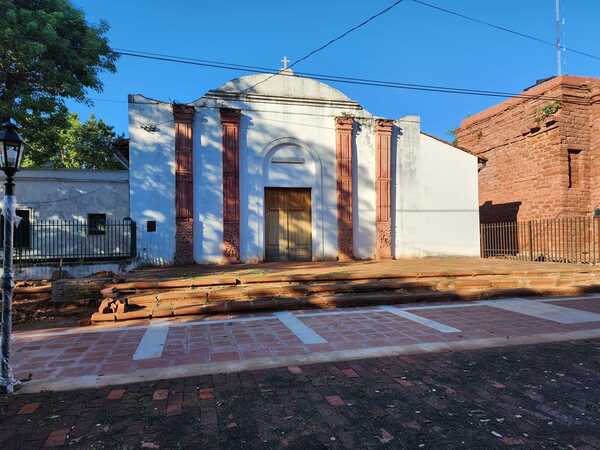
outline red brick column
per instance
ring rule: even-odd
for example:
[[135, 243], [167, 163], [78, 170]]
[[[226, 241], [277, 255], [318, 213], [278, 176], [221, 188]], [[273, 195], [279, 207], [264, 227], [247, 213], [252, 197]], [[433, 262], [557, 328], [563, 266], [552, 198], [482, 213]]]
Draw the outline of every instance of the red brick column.
[[353, 119], [350, 117], [336, 117], [336, 164], [337, 180], [338, 244], [338, 258], [341, 260], [353, 259], [353, 237], [352, 172], [352, 137]]
[[391, 258], [392, 254], [391, 209], [391, 145], [393, 124], [392, 120], [377, 119], [375, 128], [376, 184], [376, 259]]
[[175, 197], [176, 219], [176, 230], [175, 237], [176, 241], [175, 258], [175, 264], [190, 264], [194, 262], [193, 257], [193, 120], [195, 112], [194, 106], [179, 104], [173, 104], [173, 112], [175, 123], [175, 148], [176, 170], [176, 193]]
[[240, 219], [239, 178], [239, 144], [240, 110], [225, 108], [221, 108], [220, 112], [223, 132], [223, 247], [224, 259], [228, 262], [239, 262], [240, 258]]

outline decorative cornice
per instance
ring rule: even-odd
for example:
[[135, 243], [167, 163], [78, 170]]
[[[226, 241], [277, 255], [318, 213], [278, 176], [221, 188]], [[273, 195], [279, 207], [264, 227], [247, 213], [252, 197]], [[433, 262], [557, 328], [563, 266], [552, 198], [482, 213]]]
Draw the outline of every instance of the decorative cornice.
[[193, 105], [179, 104], [172, 104], [174, 120], [179, 123], [192, 123], [195, 113], [195, 108]]
[[239, 109], [227, 108], [220, 108], [221, 122], [225, 123], [240, 124], [241, 112]]
[[379, 133], [383, 132], [386, 133], [391, 133], [393, 129], [393, 127], [394, 121], [389, 119], [376, 119], [375, 122], [375, 131]]
[[335, 118], [336, 125], [336, 129], [339, 130], [344, 130], [351, 131], [352, 129], [354, 120], [353, 117], [347, 116], [341, 116]]
[[244, 93], [236, 91], [211, 90], [202, 98], [211, 100], [238, 101], [249, 103], [255, 102], [264, 104], [269, 103], [278, 104], [323, 107], [339, 108], [357, 110], [363, 110], [362, 106], [356, 102], [351, 100], [331, 99], [326, 99], [310, 97], [304, 97], [282, 96], [270, 95], [251, 93]]

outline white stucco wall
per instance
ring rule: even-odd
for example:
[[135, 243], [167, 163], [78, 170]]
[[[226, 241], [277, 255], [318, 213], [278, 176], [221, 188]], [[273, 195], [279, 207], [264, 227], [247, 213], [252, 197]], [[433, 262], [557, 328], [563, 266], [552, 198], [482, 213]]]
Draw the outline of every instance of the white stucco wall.
[[[129, 216], [129, 197], [128, 174], [127, 170], [113, 170], [47, 169], [22, 169], [16, 175], [15, 193], [17, 198], [17, 208], [29, 208], [32, 214], [31, 219], [39, 221], [52, 220], [86, 220], [89, 213], [97, 213], [106, 214], [108, 220], [121, 220]], [[0, 174], [0, 181], [3, 191], [4, 174]], [[0, 198], [0, 208], [4, 199]]]
[[411, 116], [398, 120], [396, 173], [395, 192], [395, 240], [394, 257], [449, 256], [479, 256], [479, 222], [477, 172], [477, 157], [420, 132], [418, 117]]
[[[138, 256], [144, 262], [155, 264], [168, 264], [173, 262], [175, 249], [175, 130], [171, 104], [159, 102], [138, 95], [129, 98], [129, 163], [130, 213], [132, 218], [138, 224]], [[146, 223], [149, 219], [157, 222], [156, 232], [146, 232]]]

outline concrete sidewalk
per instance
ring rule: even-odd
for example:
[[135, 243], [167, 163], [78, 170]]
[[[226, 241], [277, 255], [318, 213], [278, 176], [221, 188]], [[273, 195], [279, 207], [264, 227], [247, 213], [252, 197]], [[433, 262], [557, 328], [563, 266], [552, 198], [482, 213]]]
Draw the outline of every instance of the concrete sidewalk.
[[308, 310], [184, 320], [156, 320], [145, 324], [24, 332], [16, 333], [13, 366], [18, 378], [31, 378], [21, 392], [35, 392], [43, 390], [66, 390], [199, 375], [357, 359], [370, 357], [504, 346], [600, 337], [600, 296], [565, 298], [512, 299], [420, 305], [389, 306], [327, 310]]

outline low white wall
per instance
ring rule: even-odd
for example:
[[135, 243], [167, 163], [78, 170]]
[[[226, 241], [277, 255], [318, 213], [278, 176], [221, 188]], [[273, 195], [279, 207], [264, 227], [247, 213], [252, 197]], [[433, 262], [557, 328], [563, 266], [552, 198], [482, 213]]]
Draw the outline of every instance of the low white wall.
[[[139, 262], [108, 262], [104, 263], [68, 264], [62, 266], [63, 277], [82, 278], [89, 276], [102, 271], [107, 271], [117, 273], [127, 272], [136, 268]], [[37, 266], [22, 267], [15, 269], [15, 276], [16, 280], [49, 280], [59, 271], [59, 267], [55, 265], [39, 265]], [[0, 276], [4, 273], [0, 266]]]
[[477, 157], [427, 135], [420, 133], [418, 119], [413, 116], [398, 121], [399, 133], [396, 150], [398, 154], [396, 169], [397, 175], [395, 202], [396, 207], [395, 224], [395, 257], [451, 256], [479, 256], [480, 249], [477, 171]]
[[[15, 192], [18, 204], [17, 208], [31, 209], [33, 220], [86, 220], [89, 213], [101, 213], [106, 214], [108, 220], [121, 220], [129, 216], [129, 195], [128, 174], [127, 170], [117, 170], [111, 171], [105, 170], [55, 169], [23, 169], [16, 174]], [[3, 191], [4, 174], [0, 174], [0, 181]], [[3, 203], [3, 198], [0, 198], [0, 207]]]

